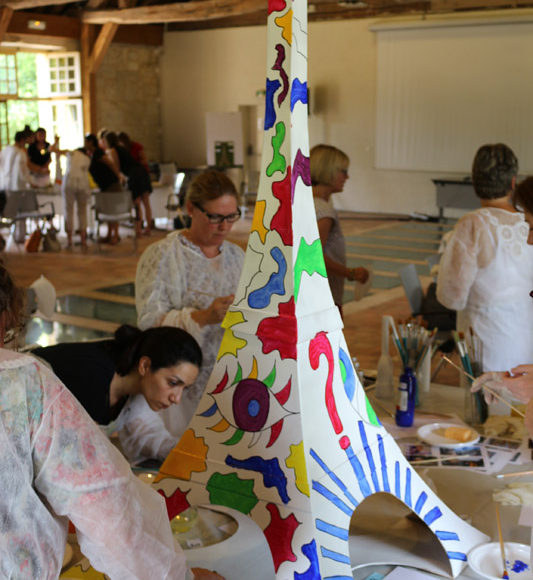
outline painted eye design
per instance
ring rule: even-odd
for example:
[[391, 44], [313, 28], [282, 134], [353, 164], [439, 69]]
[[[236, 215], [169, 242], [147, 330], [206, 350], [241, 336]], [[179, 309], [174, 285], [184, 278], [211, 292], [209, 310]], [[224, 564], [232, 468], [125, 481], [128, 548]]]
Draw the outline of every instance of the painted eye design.
[[223, 432], [233, 427], [235, 432], [230, 439], [224, 442], [227, 445], [234, 445], [242, 439], [245, 433], [250, 433], [252, 437], [250, 447], [257, 443], [262, 433], [270, 430], [269, 440], [267, 447], [273, 444], [281, 432], [284, 418], [291, 414], [283, 405], [289, 397], [291, 388], [291, 380], [279, 393], [273, 393], [272, 388], [276, 377], [275, 366], [265, 380], [258, 380], [257, 375], [257, 364], [254, 358], [252, 371], [247, 378], [241, 378], [241, 370], [240, 365], [233, 384], [227, 386], [227, 374], [211, 394], [215, 401], [214, 405], [201, 415], [206, 417], [213, 416], [218, 409], [223, 418], [215, 425], [210, 428], [218, 432]]

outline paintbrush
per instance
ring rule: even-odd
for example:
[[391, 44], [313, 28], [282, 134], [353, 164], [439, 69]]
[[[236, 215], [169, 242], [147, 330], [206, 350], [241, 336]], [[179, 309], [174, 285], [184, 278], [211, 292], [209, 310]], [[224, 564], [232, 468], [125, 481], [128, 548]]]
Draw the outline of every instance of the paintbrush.
[[[521, 417], [525, 417], [524, 413], [523, 413], [495, 391], [484, 384], [482, 388], [488, 392], [507, 406]], [[468, 373], [462, 368], [458, 365], [453, 362], [450, 358], [443, 354], [442, 358], [452, 366], [458, 370], [474, 382], [475, 377]]]
[[533, 471], [520, 471], [522, 472], [517, 472], [501, 473], [496, 475], [497, 479], [498, 478], [517, 477], [529, 475], [533, 475]]
[[498, 503], [495, 503], [496, 517], [498, 533], [501, 554], [503, 569], [502, 579], [509, 580], [509, 576], [506, 568], [506, 564], [505, 549], [503, 539]]

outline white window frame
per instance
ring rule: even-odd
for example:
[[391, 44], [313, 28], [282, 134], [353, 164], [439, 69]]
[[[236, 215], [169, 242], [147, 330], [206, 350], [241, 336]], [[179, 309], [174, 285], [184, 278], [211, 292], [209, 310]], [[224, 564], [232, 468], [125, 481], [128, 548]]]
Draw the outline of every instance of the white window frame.
[[[51, 98], [60, 97], [72, 97], [81, 95], [81, 73], [80, 52], [51, 52], [49, 53], [40, 53], [37, 57], [37, 75], [38, 93], [39, 97]], [[72, 64], [65, 62], [70, 59]], [[61, 82], [68, 86], [62, 87]], [[74, 86], [69, 88], [69, 84]]]

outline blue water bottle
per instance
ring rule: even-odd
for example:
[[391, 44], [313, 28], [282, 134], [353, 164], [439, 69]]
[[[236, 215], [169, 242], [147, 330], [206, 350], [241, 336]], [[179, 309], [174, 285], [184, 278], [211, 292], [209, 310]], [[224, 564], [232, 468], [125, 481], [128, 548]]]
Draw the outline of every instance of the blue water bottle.
[[398, 426], [405, 427], [409, 427], [413, 424], [417, 386], [416, 377], [411, 367], [405, 367], [404, 371], [399, 380], [399, 398], [396, 409], [395, 421]]

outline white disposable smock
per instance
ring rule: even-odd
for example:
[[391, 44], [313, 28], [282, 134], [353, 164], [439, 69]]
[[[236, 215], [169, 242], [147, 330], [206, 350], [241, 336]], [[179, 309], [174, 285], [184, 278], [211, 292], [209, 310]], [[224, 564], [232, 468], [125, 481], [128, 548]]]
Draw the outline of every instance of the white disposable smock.
[[147, 247], [140, 259], [137, 268], [135, 289], [139, 328], [144, 329], [154, 326], [166, 325], [180, 327], [189, 332], [198, 342], [202, 350], [203, 362], [199, 375], [194, 384], [185, 389], [180, 403], [159, 412], [167, 429], [176, 437], [181, 436], [195, 411], [213, 367], [224, 331], [218, 323], [201, 327], [190, 317], [195, 310], [207, 308], [216, 297], [235, 294], [244, 260], [244, 252], [235, 244], [226, 241], [221, 245], [219, 255], [208, 259], [198, 247], [178, 232], [173, 232], [164, 239]]
[[3, 148], [0, 154], [0, 163], [2, 188], [8, 191], [18, 191], [26, 189], [29, 185], [30, 179], [30, 174], [28, 166], [28, 160], [26, 151], [22, 148], [12, 145], [8, 145]]
[[437, 286], [437, 298], [443, 305], [458, 311], [457, 329], [468, 334], [470, 326], [482, 343], [482, 371], [509, 369], [516, 365], [533, 361], [533, 301], [529, 294], [533, 287], [533, 246], [527, 245], [528, 227], [522, 214], [489, 207], [479, 209], [464, 216], [457, 223], [440, 262]]
[[74, 523], [82, 552], [88, 557], [94, 568], [107, 574], [111, 579], [142, 580], [149, 578], [182, 580], [192, 578], [183, 553], [173, 539], [163, 499], [152, 489], [133, 475], [126, 461], [111, 444], [73, 396], [52, 372], [33, 358], [0, 348], [0, 577], [34, 580], [58, 579], [66, 543], [68, 518]]

